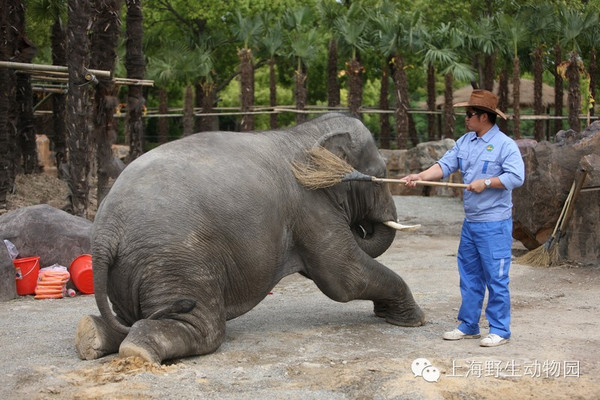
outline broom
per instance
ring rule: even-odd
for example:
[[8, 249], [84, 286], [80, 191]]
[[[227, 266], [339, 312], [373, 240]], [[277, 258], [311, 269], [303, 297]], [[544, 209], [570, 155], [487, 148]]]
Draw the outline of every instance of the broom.
[[[342, 182], [357, 181], [382, 182], [397, 183], [406, 183], [406, 180], [399, 179], [379, 178], [364, 174], [354, 169], [351, 165], [328, 150], [319, 146], [311, 149], [308, 153], [308, 160], [304, 162], [293, 162], [292, 165], [293, 172], [297, 180], [304, 186], [313, 190], [330, 187]], [[431, 186], [440, 186], [458, 188], [465, 188], [469, 185], [456, 183], [424, 181], [418, 180], [413, 182], [418, 185]]]
[[546, 242], [540, 246], [520, 257], [515, 260], [519, 263], [534, 266], [545, 266], [556, 265], [560, 261], [560, 257], [558, 243], [564, 234], [567, 225], [573, 212], [575, 203], [580, 192], [587, 174], [587, 170], [582, 170], [581, 175], [573, 181], [570, 190], [554, 228], [553, 232]]

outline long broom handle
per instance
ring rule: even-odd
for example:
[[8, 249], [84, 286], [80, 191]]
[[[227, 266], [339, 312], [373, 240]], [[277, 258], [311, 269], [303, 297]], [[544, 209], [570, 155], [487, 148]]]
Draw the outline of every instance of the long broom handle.
[[551, 238], [554, 239], [555, 236], [559, 228], [562, 224], [566, 211], [569, 207], [576, 185], [576, 180], [574, 180], [571, 186], [570, 190], [563, 206], [560, 214], [555, 225]]
[[[416, 185], [429, 186], [438, 186], [458, 188], [467, 188], [468, 186], [467, 184], [453, 183], [446, 182], [428, 181], [417, 180], [413, 181]], [[374, 182], [402, 183], [406, 183], [408, 181], [400, 179], [380, 178], [373, 177], [370, 179]]]

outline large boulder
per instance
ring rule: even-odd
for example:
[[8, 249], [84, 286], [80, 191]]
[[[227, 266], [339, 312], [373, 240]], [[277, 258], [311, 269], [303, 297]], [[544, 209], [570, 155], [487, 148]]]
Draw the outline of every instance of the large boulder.
[[46, 204], [24, 207], [0, 216], [0, 240], [7, 239], [14, 244], [19, 253], [19, 258], [34, 256], [40, 256], [40, 268], [56, 264], [69, 267], [72, 261], [79, 255], [91, 252], [90, 237], [92, 222], [84, 218], [75, 216]]
[[5, 301], [13, 299], [17, 297], [15, 276], [16, 272], [12, 259], [4, 243], [0, 239], [0, 301]]
[[582, 191], [575, 197], [572, 216], [558, 240], [558, 248], [560, 257], [585, 264], [598, 264], [600, 259], [600, 193], [598, 189], [600, 185], [600, 121], [596, 121], [580, 133], [572, 131], [560, 131], [556, 136], [554, 144], [546, 141], [538, 143], [531, 140], [517, 141], [525, 162], [526, 178], [525, 184], [513, 192], [513, 212], [514, 225], [513, 236], [531, 250], [545, 243], [552, 235], [572, 185], [575, 180], [585, 172]]
[[[417, 173], [430, 167], [450, 149], [455, 145], [454, 139], [443, 139], [438, 141], [423, 142], [412, 148], [407, 150], [388, 150], [384, 149], [380, 150], [387, 164], [388, 174], [389, 178], [399, 179], [411, 173]], [[461, 196], [463, 190], [454, 188], [423, 186], [419, 186], [412, 188], [407, 187], [402, 184], [389, 184], [393, 195], [423, 195], [427, 196], [431, 195], [444, 196]], [[460, 172], [452, 175], [448, 181], [453, 182], [462, 183]]]

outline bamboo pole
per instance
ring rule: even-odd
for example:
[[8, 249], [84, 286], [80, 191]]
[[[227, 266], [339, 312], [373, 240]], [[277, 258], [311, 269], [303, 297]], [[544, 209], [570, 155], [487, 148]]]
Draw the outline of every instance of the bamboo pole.
[[[60, 72], [68, 72], [68, 68], [65, 66], [53, 65], [37, 64], [27, 63], [23, 63], [4, 61], [0, 61], [0, 67], [11, 68], [19, 70], [51, 71]], [[102, 77], [111, 78], [112, 76], [111, 71], [88, 69], [87, 71], [95, 75]]]
[[[30, 74], [37, 79], [62, 81], [68, 79], [68, 69], [66, 66], [52, 65], [37, 64], [0, 61], [0, 68], [11, 68], [20, 71], [31, 71]], [[94, 79], [94, 76], [111, 79], [117, 84], [135, 85], [144, 86], [154, 86], [154, 81], [150, 80], [113, 77], [111, 71], [87, 69], [86, 79], [90, 81]]]

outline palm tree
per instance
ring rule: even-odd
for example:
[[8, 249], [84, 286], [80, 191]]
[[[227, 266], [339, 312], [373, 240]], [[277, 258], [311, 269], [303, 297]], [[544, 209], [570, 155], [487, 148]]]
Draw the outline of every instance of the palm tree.
[[252, 50], [256, 45], [264, 29], [263, 22], [259, 16], [244, 16], [237, 10], [231, 29], [234, 37], [237, 41], [244, 43], [238, 50], [238, 56], [240, 60], [241, 92], [241, 109], [242, 113], [241, 128], [242, 131], [254, 130], [254, 119], [251, 113], [254, 102], [254, 77], [253, 54]]
[[[216, 55], [218, 50], [231, 39], [221, 31], [216, 32], [212, 31], [210, 32], [206, 31], [197, 38], [197, 42], [196, 63], [196, 80], [195, 84], [196, 90], [196, 103], [201, 107], [202, 111], [199, 121], [198, 131], [207, 131], [219, 129], [219, 118], [213, 112], [218, 100], [217, 95], [220, 90], [227, 85], [228, 80], [224, 80], [218, 84], [217, 81], [218, 75], [216, 71]], [[236, 75], [232, 74], [230, 80]]]
[[513, 86], [513, 134], [515, 139], [521, 139], [520, 118], [520, 70], [519, 47], [525, 40], [529, 34], [526, 23], [523, 19], [523, 15], [519, 14], [515, 16], [506, 14], [500, 15], [499, 24], [500, 31], [505, 33], [506, 53], [512, 56], [512, 62], [513, 74], [512, 78]]
[[[12, 122], [14, 118], [16, 89], [15, 80], [15, 72], [8, 68], [0, 68], [0, 214], [7, 210], [7, 195], [12, 189], [16, 173], [16, 133]], [[16, 0], [2, 0], [0, 4], [2, 11], [0, 15], [0, 60], [4, 61], [12, 59], [16, 49], [17, 35], [13, 27], [18, 15], [18, 8], [23, 6], [23, 2]]]
[[[327, 90], [328, 106], [332, 108], [340, 106], [340, 86], [338, 78], [338, 39], [334, 31], [329, 39], [328, 48], [327, 79]], [[325, 27], [327, 33], [332, 31], [328, 28], [335, 24], [335, 20], [346, 11], [344, 7], [340, 2], [334, 2], [327, 0], [319, 0], [316, 7], [320, 15], [320, 22], [322, 27]]]
[[349, 78], [349, 90], [348, 101], [350, 114], [360, 118], [359, 110], [362, 104], [363, 76], [365, 69], [360, 60], [360, 52], [365, 50], [367, 46], [367, 20], [364, 9], [357, 3], [352, 3], [347, 13], [335, 20], [334, 27], [334, 31], [340, 39], [340, 44], [348, 48], [351, 54], [349, 59], [346, 63], [346, 71]]
[[[28, 3], [28, 14], [29, 18], [39, 21], [47, 21], [52, 23], [50, 34], [52, 61], [53, 65], [58, 65], [62, 66], [66, 65], [67, 60], [66, 47], [66, 28], [67, 0], [35, 0]], [[62, 175], [66, 169], [67, 161], [66, 136], [65, 116], [66, 110], [66, 95], [61, 93], [54, 93], [51, 98], [52, 102], [52, 123], [53, 128], [49, 137], [53, 145], [58, 177], [67, 179]]]
[[588, 49], [589, 59], [588, 73], [590, 78], [589, 87], [590, 103], [588, 106], [589, 113], [591, 116], [595, 115], [596, 91], [598, 80], [598, 75], [599, 71], [598, 64], [598, 48], [600, 41], [600, 26], [597, 24], [589, 28], [585, 37]]
[[[276, 62], [276, 57], [280, 55], [283, 47], [283, 32], [281, 24], [277, 23], [272, 26], [267, 28], [266, 33], [262, 40], [262, 49], [267, 54], [269, 69], [269, 103], [272, 108], [276, 107], [277, 103], [277, 91], [276, 68], [275, 70]], [[270, 128], [275, 130], [278, 126], [277, 117], [277, 113], [273, 112], [270, 115]]]
[[[393, 73], [391, 56], [386, 53], [387, 48], [380, 43], [382, 37], [391, 37], [390, 32], [380, 32], [384, 29], [396, 29], [393, 25], [388, 22], [390, 13], [395, 13], [394, 4], [388, 1], [384, 1], [375, 9], [369, 13], [369, 28], [370, 42], [375, 44], [371, 46], [376, 53], [376, 57], [380, 59], [382, 64], [380, 68], [381, 72], [381, 81], [379, 97], [379, 109], [387, 111], [390, 107], [390, 80]], [[389, 149], [392, 132], [390, 121], [390, 115], [386, 113], [379, 114], [380, 122], [380, 148]]]
[[[478, 73], [479, 79], [477, 83], [472, 82], [473, 88], [481, 88], [492, 91], [495, 72], [495, 59], [500, 45], [498, 40], [499, 36], [497, 21], [495, 16], [488, 15], [481, 18], [469, 20], [465, 26], [465, 35], [473, 57], [473, 64]], [[484, 61], [482, 66], [480, 60], [482, 56]]]
[[[116, 94], [116, 87], [111, 78], [99, 78], [95, 89], [94, 136], [96, 143], [97, 193], [98, 204], [102, 201], [109, 189], [108, 183], [110, 175], [108, 169], [112, 161], [112, 144], [116, 138], [115, 123], [113, 116], [119, 100]], [[121, 22], [120, 18], [121, 0], [106, 0], [93, 3], [92, 17], [93, 23], [92, 27], [93, 31], [91, 46], [91, 65], [95, 69], [114, 71], [117, 57], [116, 50], [120, 34]]]
[[[425, 64], [432, 69], [440, 71], [444, 76], [444, 103], [443, 114], [444, 126], [443, 130], [445, 138], [454, 138], [455, 118], [453, 107], [453, 83], [455, 79], [462, 81], [467, 81], [475, 79], [475, 75], [470, 66], [461, 62], [461, 58], [458, 51], [463, 44], [462, 40], [464, 33], [450, 24], [442, 24], [431, 34], [426, 43], [424, 57]], [[435, 93], [433, 93], [433, 101], [428, 100], [429, 107], [429, 111], [435, 111]]]
[[[145, 61], [143, 47], [143, 27], [142, 0], [126, 0], [127, 11], [126, 24], [126, 57], [125, 64], [127, 71], [127, 77], [131, 79], [143, 79], [145, 75]], [[144, 123], [142, 118], [145, 106], [145, 99], [141, 85], [128, 85], [127, 110], [128, 115], [127, 122], [127, 126], [130, 148], [129, 156], [132, 161], [142, 155], [144, 150]]]
[[295, 77], [296, 118], [296, 123], [302, 123], [308, 118], [304, 112], [307, 96], [306, 87], [307, 69], [312, 60], [316, 57], [316, 51], [319, 40], [318, 31], [312, 25], [313, 18], [311, 9], [305, 6], [298, 9], [292, 10], [287, 12], [284, 18], [285, 27], [287, 31], [285, 39], [289, 57], [295, 60], [296, 68], [294, 73]]
[[569, 55], [568, 59], [564, 64], [566, 67], [566, 76], [568, 81], [569, 127], [575, 131], [580, 131], [580, 124], [579, 115], [581, 111], [580, 72], [581, 70], [585, 71], [580, 55], [580, 41], [584, 40], [584, 34], [596, 24], [598, 20], [598, 16], [593, 9], [588, 9], [585, 13], [571, 8], [566, 8], [562, 10], [560, 21], [563, 35], [561, 41], [563, 48], [569, 49]]
[[[22, 169], [25, 174], [30, 174], [38, 171], [38, 162], [35, 132], [34, 127], [33, 102], [33, 92], [31, 84], [31, 78], [29, 74], [20, 73], [16, 75], [16, 95], [15, 99], [17, 106], [17, 114], [16, 125], [18, 137], [17, 158], [21, 152], [22, 164]], [[15, 18], [13, 26], [18, 35], [15, 53], [11, 60], [16, 62], [31, 63], [37, 52], [37, 48], [35, 46], [26, 35], [25, 10], [25, 3], [21, 2], [15, 9]]]
[[[531, 55], [533, 62], [534, 93], [533, 106], [533, 111], [535, 115], [540, 115], [544, 112], [542, 103], [543, 64], [543, 60], [547, 55], [546, 49], [547, 47], [547, 38], [551, 32], [555, 29], [554, 24], [555, 19], [554, 12], [554, 7], [547, 3], [539, 5], [535, 5], [525, 10], [525, 19], [529, 24], [529, 30], [531, 33], [531, 41], [533, 44]], [[534, 136], [535, 140], [540, 141], [545, 138], [544, 131], [544, 121], [536, 119], [534, 123]]]
[[69, 188], [71, 192], [72, 213], [86, 218], [89, 204], [89, 177], [91, 166], [90, 127], [88, 123], [91, 115], [91, 88], [85, 75], [90, 63], [90, 45], [88, 37], [88, 28], [91, 15], [90, 5], [87, 1], [69, 0], [68, 5], [68, 16], [67, 37], [69, 84], [67, 99], [66, 128], [67, 126]]
[[[374, 33], [374, 42], [379, 51], [391, 60], [392, 73], [396, 97], [395, 120], [398, 149], [406, 149], [410, 130], [410, 122], [411, 118], [408, 112], [410, 107], [408, 85], [406, 74], [406, 56], [414, 52], [419, 46], [423, 30], [420, 14], [397, 10], [396, 12], [388, 13], [376, 12], [373, 18], [375, 24]], [[418, 145], [418, 139], [415, 134], [410, 137], [414, 146]]]

